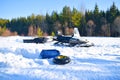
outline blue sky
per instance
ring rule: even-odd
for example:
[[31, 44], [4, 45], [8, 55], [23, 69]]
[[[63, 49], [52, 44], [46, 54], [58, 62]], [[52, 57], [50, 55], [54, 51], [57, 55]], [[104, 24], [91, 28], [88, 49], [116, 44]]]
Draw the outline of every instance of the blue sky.
[[120, 0], [0, 0], [0, 18], [9, 19], [20, 17], [26, 17], [31, 15], [32, 13], [36, 15], [41, 14], [41, 15], [45, 15], [47, 13], [51, 14], [53, 10], [54, 11], [57, 11], [59, 13], [61, 12], [64, 6], [68, 6], [72, 9], [74, 7], [79, 10], [81, 10], [81, 7], [84, 7], [84, 9], [91, 10], [93, 10], [95, 6], [96, 3], [98, 5], [100, 10], [106, 10], [110, 8], [110, 7], [113, 3], [114, 1], [116, 5], [119, 10], [120, 10]]

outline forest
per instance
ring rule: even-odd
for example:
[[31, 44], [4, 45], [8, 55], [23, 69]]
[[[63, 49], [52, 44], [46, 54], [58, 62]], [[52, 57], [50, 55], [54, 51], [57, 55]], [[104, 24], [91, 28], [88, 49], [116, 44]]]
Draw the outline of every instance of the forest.
[[94, 10], [90, 10], [80, 11], [75, 8], [72, 9], [68, 6], [64, 6], [61, 12], [59, 13], [58, 13], [55, 11], [54, 11], [50, 14], [46, 13], [46, 15], [40, 15], [42, 14], [36, 15], [32, 14], [32, 15], [26, 17], [22, 17], [14, 18], [10, 20], [8, 19], [4, 19], [0, 18], [0, 36], [9, 36], [13, 35], [28, 36], [36, 36], [53, 35], [51, 36], [57, 35], [57, 31], [59, 31], [64, 35], [71, 35], [73, 32], [73, 28], [76, 27], [78, 28], [81, 36], [97, 36], [114, 37], [120, 37], [120, 11], [117, 7], [114, 2], [113, 3], [110, 8], [105, 11], [101, 10], [99, 10], [99, 6], [96, 4], [94, 8]]

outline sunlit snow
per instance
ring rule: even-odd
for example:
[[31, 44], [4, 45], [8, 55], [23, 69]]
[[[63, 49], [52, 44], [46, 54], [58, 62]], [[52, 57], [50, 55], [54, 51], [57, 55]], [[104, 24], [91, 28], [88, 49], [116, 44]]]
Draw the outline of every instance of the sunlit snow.
[[[23, 43], [23, 39], [31, 39], [34, 37], [26, 37], [16, 36], [13, 36], [9, 37], [0, 37], [0, 80], [120, 80], [120, 38], [110, 37], [82, 37], [84, 38], [91, 42], [93, 42], [95, 45], [91, 47], [74, 47], [60, 46], [56, 46], [52, 44], [55, 42], [51, 41], [43, 44], [27, 43]], [[55, 49], [59, 50], [62, 55], [65, 55], [71, 58], [71, 62], [65, 65], [57, 65], [53, 63], [53, 59], [41, 59], [39, 55], [43, 49]]]

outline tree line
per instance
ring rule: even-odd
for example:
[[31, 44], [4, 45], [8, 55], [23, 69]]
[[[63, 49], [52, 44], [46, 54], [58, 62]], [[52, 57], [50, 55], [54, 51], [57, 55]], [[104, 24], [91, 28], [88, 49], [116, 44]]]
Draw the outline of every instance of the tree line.
[[10, 20], [6, 19], [1, 19], [0, 17], [0, 35], [6, 34], [19, 35], [30, 36], [34, 36], [39, 35], [37, 36], [48, 35], [56, 35], [58, 30], [61, 31], [62, 34], [67, 35], [72, 34], [73, 32], [73, 28], [76, 27], [79, 29], [81, 37], [82, 36], [109, 36], [116, 37], [120, 36], [120, 11], [116, 6], [114, 2], [111, 7], [105, 11], [99, 10], [99, 8], [97, 4], [95, 5], [94, 10], [87, 10], [84, 12], [82, 12], [78, 10], [75, 8], [71, 9], [71, 8], [67, 6], [63, 7], [62, 12], [60, 13], [55, 12], [57, 11], [53, 11], [52, 14], [45, 13], [47, 14], [45, 15], [36, 15], [32, 14], [31, 16], [24, 17], [14, 18]]

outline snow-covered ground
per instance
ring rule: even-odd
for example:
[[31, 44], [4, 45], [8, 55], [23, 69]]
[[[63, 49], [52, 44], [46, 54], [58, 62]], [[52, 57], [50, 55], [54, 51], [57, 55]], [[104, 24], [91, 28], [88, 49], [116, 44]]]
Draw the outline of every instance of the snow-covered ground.
[[[83, 37], [89, 41], [94, 43], [95, 45], [96, 46], [85, 48], [87, 47], [74, 47], [58, 46], [54, 46], [53, 43], [55, 42], [48, 42], [43, 44], [27, 43], [23, 43], [23, 39], [29, 39], [33, 37], [27, 37], [14, 36], [10, 37], [0, 37], [0, 80], [120, 80], [120, 38], [106, 37]], [[71, 62], [69, 64], [63, 65], [57, 65], [52, 62], [53, 59], [41, 59], [39, 56], [41, 52], [44, 49], [55, 49], [59, 50], [62, 55], [65, 55], [70, 57], [71, 58]]]

